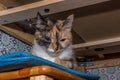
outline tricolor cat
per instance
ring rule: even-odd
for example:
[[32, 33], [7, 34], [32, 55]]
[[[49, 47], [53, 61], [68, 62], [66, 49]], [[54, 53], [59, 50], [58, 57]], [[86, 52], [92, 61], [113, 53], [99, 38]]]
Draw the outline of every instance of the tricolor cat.
[[51, 20], [47, 19], [47, 20], [43, 18], [40, 14], [39, 12], [37, 15], [37, 22], [35, 36], [34, 43], [32, 51], [32, 54], [36, 56], [41, 57], [45, 59], [49, 60], [53, 62], [55, 62], [55, 59], [58, 58], [62, 60], [71, 60], [73, 55], [72, 42], [72, 38], [71, 29], [73, 21], [74, 16], [72, 15], [68, 16], [67, 19], [63, 20], [56, 20], [56, 22], [52, 22]]

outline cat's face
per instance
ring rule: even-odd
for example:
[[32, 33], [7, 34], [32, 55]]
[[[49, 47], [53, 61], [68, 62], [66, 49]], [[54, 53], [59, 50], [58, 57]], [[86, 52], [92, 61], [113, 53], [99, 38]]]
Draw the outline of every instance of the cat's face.
[[47, 52], [53, 54], [51, 53], [55, 54], [65, 50], [68, 46], [72, 44], [72, 41], [71, 28], [73, 20], [73, 15], [71, 15], [65, 20], [58, 20], [54, 23], [50, 20], [46, 20], [38, 13], [37, 18], [38, 19], [37, 22], [36, 28], [37, 27], [35, 35], [35, 39], [38, 45], [44, 48], [45, 52], [46, 50]]

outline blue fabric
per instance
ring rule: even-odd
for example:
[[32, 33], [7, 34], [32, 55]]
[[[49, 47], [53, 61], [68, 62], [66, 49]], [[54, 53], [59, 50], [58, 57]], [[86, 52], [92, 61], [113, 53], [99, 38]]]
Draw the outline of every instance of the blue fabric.
[[92, 79], [98, 80], [99, 78], [99, 76], [91, 74], [89, 74], [84, 72], [80, 72], [72, 69], [67, 68], [58, 64], [52, 62], [39, 57], [31, 55], [31, 54], [23, 52], [13, 52], [15, 53], [11, 53], [0, 56], [0, 70], [1, 72], [6, 71], [19, 69], [29, 67], [41, 65], [46, 65], [57, 68], [58, 69], [65, 71], [78, 76], [85, 78], [88, 80], [92, 80], [90, 79], [94, 80]]

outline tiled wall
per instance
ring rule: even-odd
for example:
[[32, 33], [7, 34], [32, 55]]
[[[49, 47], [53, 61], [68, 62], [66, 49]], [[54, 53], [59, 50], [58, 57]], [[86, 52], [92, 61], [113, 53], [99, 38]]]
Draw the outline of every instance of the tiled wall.
[[13, 36], [8, 34], [5, 32], [1, 30], [0, 31], [0, 55], [11, 52], [20, 51], [26, 52], [30, 52], [31, 46], [28, 44], [18, 39]]
[[120, 80], [120, 66], [115, 66], [111, 67], [106, 67], [94, 69], [87, 70], [88, 73], [95, 74], [100, 76], [100, 80]]

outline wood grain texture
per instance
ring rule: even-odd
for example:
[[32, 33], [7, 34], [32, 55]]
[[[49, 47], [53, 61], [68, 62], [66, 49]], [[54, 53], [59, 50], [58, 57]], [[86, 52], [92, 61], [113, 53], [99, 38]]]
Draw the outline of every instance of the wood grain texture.
[[74, 45], [74, 48], [78, 48], [82, 50], [85, 50], [87, 48], [92, 49], [102, 47], [106, 47], [111, 46], [120, 45], [120, 37], [116, 37], [108, 39], [94, 41], [83, 43]]
[[8, 33], [9, 34], [10, 34], [23, 41], [31, 45], [32, 45], [34, 38], [34, 36], [30, 34], [17, 30], [4, 26], [0, 26], [0, 29]]
[[51, 1], [47, 0], [43, 0], [41, 1], [40, 1], [28, 4], [21, 6], [20, 6], [6, 10], [1, 11], [0, 14], [0, 24], [15, 22], [17, 21], [26, 19], [35, 17], [38, 11], [40, 11], [43, 15], [44, 10], [46, 7], [44, 6], [52, 5], [58, 2], [64, 1], [62, 0], [49, 0]]
[[0, 73], [0, 80], [4, 80], [9, 79], [9, 80], [14, 79], [26, 78], [27, 77], [39, 75], [46, 75], [56, 79], [63, 80], [85, 80], [82, 78], [71, 74], [58, 69], [52, 67], [46, 66], [37, 66], [35, 67], [27, 68], [15, 71], [7, 72]]
[[1, 3], [0, 4], [0, 11], [1, 11], [6, 9], [6, 6]]
[[11, 7], [12, 5], [14, 7], [24, 5], [30, 3], [36, 2], [37, 1], [41, 1], [39, 0], [0, 0], [0, 4], [1, 3], [7, 7]]
[[96, 61], [93, 63], [96, 65], [93, 66], [89, 66], [85, 68], [88, 69], [99, 68], [104, 67], [115, 66], [120, 65], [120, 58], [115, 58], [117, 59], [110, 59], [106, 60]]
[[[22, 20], [35, 17], [37, 12], [39, 11], [42, 15], [45, 15], [52, 14], [65, 11], [77, 8], [91, 5], [107, 1], [110, 1], [108, 0], [44, 0], [36, 2], [29, 4], [28, 4], [21, 6], [6, 10], [0, 12], [0, 23], [3, 24], [14, 22], [21, 20]], [[51, 11], [47, 12], [43, 11], [46, 9], [48, 9]]]

